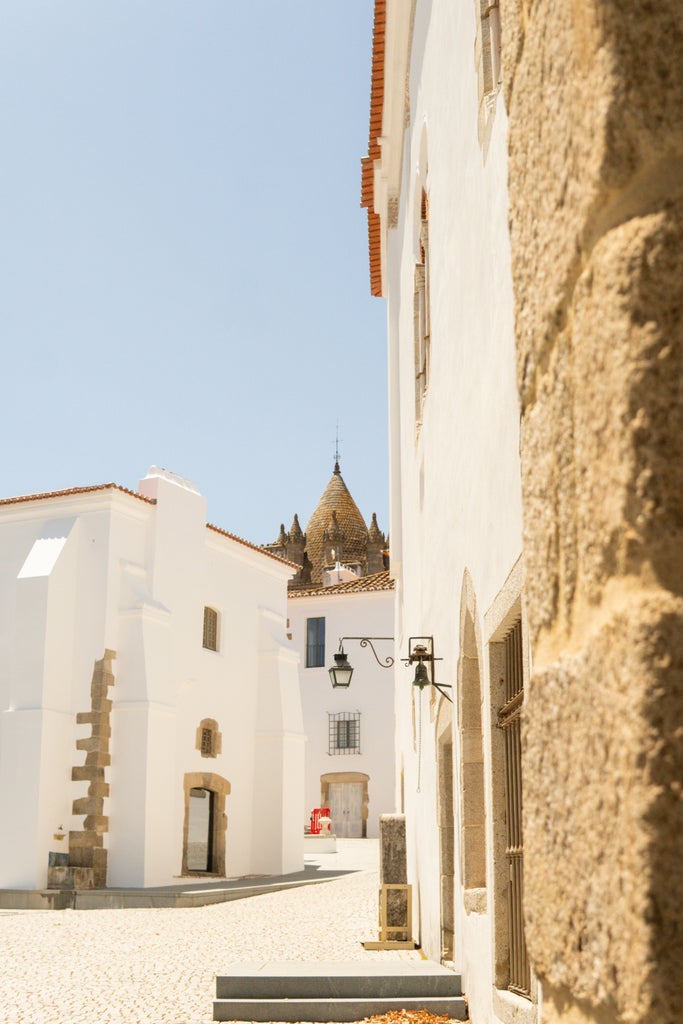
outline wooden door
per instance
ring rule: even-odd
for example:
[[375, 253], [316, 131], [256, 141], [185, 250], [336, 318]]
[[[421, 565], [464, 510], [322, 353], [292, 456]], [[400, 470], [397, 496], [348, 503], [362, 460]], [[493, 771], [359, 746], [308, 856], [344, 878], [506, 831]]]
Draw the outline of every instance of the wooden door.
[[361, 838], [363, 834], [362, 809], [363, 799], [363, 783], [349, 782], [329, 783], [328, 798], [331, 821], [331, 830], [338, 838]]
[[204, 788], [194, 788], [190, 790], [187, 847], [187, 871], [212, 871], [214, 792]]

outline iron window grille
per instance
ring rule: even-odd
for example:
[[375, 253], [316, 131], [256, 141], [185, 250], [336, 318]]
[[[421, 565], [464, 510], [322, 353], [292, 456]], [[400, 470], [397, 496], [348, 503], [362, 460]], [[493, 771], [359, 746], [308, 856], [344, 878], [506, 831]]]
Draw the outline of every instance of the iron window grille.
[[213, 651], [218, 651], [218, 612], [207, 606], [204, 609], [203, 640], [203, 648]]
[[509, 875], [508, 899], [509, 903], [509, 989], [517, 994], [530, 997], [530, 969], [526, 946], [523, 915], [523, 882], [524, 868], [522, 822], [521, 714], [524, 697], [524, 670], [522, 625], [519, 619], [504, 638], [505, 677], [505, 701], [498, 715], [498, 725], [503, 730], [505, 746], [506, 844]]
[[219, 730], [218, 723], [213, 719], [206, 718], [200, 722], [196, 732], [195, 747], [204, 758], [215, 758], [222, 753], [222, 735]]
[[333, 755], [361, 754], [360, 735], [360, 712], [343, 712], [335, 714], [328, 714], [328, 754]]
[[306, 667], [324, 667], [325, 663], [325, 617], [307, 618]]

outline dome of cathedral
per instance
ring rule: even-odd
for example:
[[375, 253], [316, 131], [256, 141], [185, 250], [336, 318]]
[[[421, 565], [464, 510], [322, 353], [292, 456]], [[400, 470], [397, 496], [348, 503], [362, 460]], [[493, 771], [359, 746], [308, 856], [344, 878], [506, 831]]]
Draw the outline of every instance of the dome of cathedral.
[[325, 561], [324, 544], [326, 532], [331, 536], [337, 527], [341, 541], [341, 550], [336, 552], [336, 558], [344, 564], [358, 563], [365, 567], [368, 536], [368, 528], [341, 475], [338, 462], [336, 462], [332, 476], [307, 524], [306, 531], [306, 552], [311, 564], [311, 579], [316, 582], [321, 579]]

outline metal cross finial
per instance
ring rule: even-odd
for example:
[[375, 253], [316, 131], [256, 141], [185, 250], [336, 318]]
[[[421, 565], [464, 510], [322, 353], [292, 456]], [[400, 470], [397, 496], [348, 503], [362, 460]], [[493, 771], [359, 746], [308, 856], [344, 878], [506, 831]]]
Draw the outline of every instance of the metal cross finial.
[[336, 425], [335, 448], [335, 465], [338, 466], [340, 457], [339, 444], [340, 439], [339, 436], [339, 424], [338, 420]]

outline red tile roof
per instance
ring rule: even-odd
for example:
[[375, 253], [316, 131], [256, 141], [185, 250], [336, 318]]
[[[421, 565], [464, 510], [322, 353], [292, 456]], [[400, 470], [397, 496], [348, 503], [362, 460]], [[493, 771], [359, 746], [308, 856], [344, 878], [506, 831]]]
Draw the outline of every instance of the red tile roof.
[[234, 541], [260, 553], [284, 565], [292, 568], [298, 571], [301, 567], [297, 564], [272, 553], [262, 546], [257, 545], [223, 529], [213, 524], [207, 523], [207, 529], [211, 530]]
[[318, 587], [307, 590], [290, 591], [288, 598], [295, 598], [317, 596], [330, 596], [351, 593], [367, 593], [393, 590], [395, 585], [394, 581], [390, 576], [388, 570], [353, 580], [324, 587]]
[[111, 482], [105, 484], [71, 488], [60, 490], [12, 497], [0, 499], [0, 506], [22, 503], [31, 501], [77, 495], [110, 489], [114, 489], [150, 504], [156, 504], [156, 499], [141, 494]]
[[374, 210], [374, 163], [381, 155], [379, 140], [382, 133], [382, 123], [384, 99], [384, 74], [386, 23], [386, 0], [375, 0], [374, 21], [368, 155], [361, 160], [362, 169], [361, 206], [368, 208], [368, 238], [371, 294], [378, 297], [382, 295], [381, 240], [381, 226], [380, 217]]
[[[128, 495], [148, 504], [155, 505], [157, 500], [112, 482], [104, 484], [70, 488], [55, 491], [24, 495], [0, 499], [0, 506], [5, 506], [39, 500], [73, 496], [108, 490], [115, 490]], [[212, 524], [206, 523], [207, 528], [270, 558], [280, 563], [298, 570], [299, 566], [295, 564], [270, 553], [260, 546], [247, 541]]]

